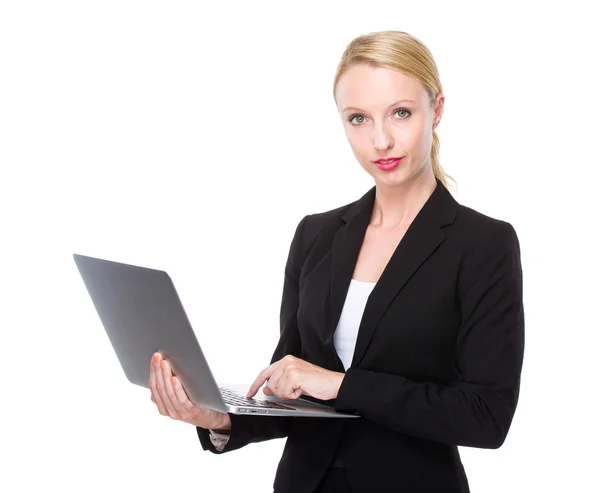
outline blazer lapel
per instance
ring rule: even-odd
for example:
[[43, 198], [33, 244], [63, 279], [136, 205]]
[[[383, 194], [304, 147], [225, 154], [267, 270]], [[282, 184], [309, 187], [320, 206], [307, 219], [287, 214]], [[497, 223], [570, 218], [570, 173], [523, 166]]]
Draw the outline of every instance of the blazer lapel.
[[[411, 277], [446, 238], [441, 227], [452, 223], [458, 208], [458, 204], [447, 189], [436, 179], [437, 185], [434, 191], [412, 222], [390, 259], [368, 299], [360, 325], [354, 354], [351, 366], [355, 367], [359, 365], [382, 317], [389, 306]], [[374, 186], [341, 217], [347, 223], [335, 233], [332, 249], [331, 306], [332, 334], [337, 327], [350, 282], [371, 216], [374, 203], [376, 190]]]
[[331, 294], [331, 319], [332, 323], [331, 334], [336, 330], [356, 263], [371, 216], [376, 190], [374, 186], [341, 217], [346, 224], [337, 231], [333, 240], [332, 253], [332, 269], [330, 286]]

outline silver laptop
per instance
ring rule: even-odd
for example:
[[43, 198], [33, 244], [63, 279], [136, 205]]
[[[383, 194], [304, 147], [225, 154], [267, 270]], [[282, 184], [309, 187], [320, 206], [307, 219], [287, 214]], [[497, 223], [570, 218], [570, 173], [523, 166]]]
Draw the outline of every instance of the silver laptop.
[[282, 400], [259, 392], [255, 398], [246, 398], [245, 391], [250, 385], [218, 385], [203, 354], [169, 274], [163, 271], [81, 255], [73, 254], [74, 259], [89, 294], [127, 378], [134, 384], [149, 388], [150, 361], [153, 354], [158, 351], [169, 361], [174, 373], [182, 382], [191, 402], [219, 411], [240, 414], [254, 413], [260, 415], [345, 418], [360, 416], [352, 413], [341, 413], [317, 400], [304, 396], [295, 400]]

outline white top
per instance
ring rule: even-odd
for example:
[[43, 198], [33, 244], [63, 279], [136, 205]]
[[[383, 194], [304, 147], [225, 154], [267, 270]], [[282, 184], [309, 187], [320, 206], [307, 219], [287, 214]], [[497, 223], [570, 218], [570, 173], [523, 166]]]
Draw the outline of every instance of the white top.
[[[376, 284], [375, 282], [367, 282], [351, 279], [349, 287], [339, 321], [334, 334], [334, 344], [337, 352], [344, 365], [346, 371], [349, 367], [353, 358], [359, 327], [368, 298]], [[209, 436], [211, 441], [218, 451], [222, 451], [229, 440], [229, 435], [210, 430]]]
[[376, 284], [375, 282], [365, 282], [352, 279], [347, 294], [337, 327], [334, 333], [334, 344], [337, 352], [344, 365], [345, 371], [349, 368], [353, 358], [359, 327], [368, 298]]

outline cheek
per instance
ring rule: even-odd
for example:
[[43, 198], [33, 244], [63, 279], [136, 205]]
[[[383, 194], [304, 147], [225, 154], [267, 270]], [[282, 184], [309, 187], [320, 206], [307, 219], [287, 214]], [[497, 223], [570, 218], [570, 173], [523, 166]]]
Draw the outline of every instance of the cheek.
[[355, 132], [353, 132], [346, 130], [346, 137], [352, 151], [357, 158], [360, 154], [361, 145], [359, 141], [358, 137]]
[[408, 131], [398, 132], [395, 142], [398, 149], [403, 149], [410, 154], [423, 154], [431, 143], [431, 135], [427, 135], [424, 128], [420, 125], [416, 125]]
[[352, 129], [346, 131], [347, 139], [352, 150], [355, 156], [359, 157], [365, 154], [368, 154], [372, 149], [372, 143], [367, 137], [366, 132], [352, 131]]
[[427, 133], [424, 129], [418, 135], [418, 140], [416, 140], [415, 145], [419, 147], [420, 152], [423, 154], [427, 154], [431, 147], [432, 141], [432, 137], [431, 133]]

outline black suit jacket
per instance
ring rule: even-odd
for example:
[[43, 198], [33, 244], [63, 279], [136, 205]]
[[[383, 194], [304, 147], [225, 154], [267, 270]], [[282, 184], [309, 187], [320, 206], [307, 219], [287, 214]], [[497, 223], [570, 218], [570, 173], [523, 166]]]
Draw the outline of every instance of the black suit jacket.
[[[230, 440], [222, 453], [211, 444], [207, 430], [196, 428], [203, 448], [221, 454], [255, 442], [288, 436], [274, 483], [275, 492], [306, 493], [315, 491], [337, 453], [341, 455], [354, 493], [383, 491], [464, 493], [470, 491], [457, 446], [499, 448], [505, 440], [517, 405], [524, 348], [524, 321], [520, 248], [515, 230], [509, 223], [488, 217], [458, 203], [438, 179], [436, 188], [406, 232], [369, 297], [359, 329], [353, 361], [344, 378], [337, 399], [331, 403], [340, 411], [357, 411], [363, 417], [353, 419], [301, 418], [230, 415], [232, 424]], [[271, 362], [292, 354], [326, 369], [345, 372], [334, 346], [333, 338], [366, 229], [370, 221], [375, 197], [375, 186], [356, 202], [327, 212], [308, 215], [300, 221], [292, 241], [285, 270], [281, 310], [281, 335]]]

